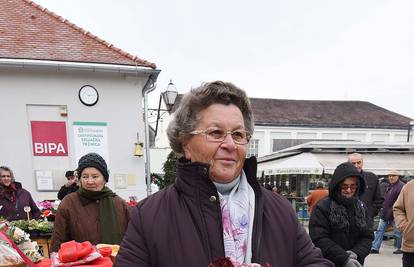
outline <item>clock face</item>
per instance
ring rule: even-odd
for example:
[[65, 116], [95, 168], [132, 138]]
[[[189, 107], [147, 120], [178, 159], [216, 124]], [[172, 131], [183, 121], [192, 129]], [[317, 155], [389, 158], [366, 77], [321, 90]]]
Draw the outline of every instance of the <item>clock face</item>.
[[95, 105], [98, 101], [99, 97], [98, 91], [92, 86], [88, 85], [84, 85], [79, 91], [79, 98], [80, 100], [84, 105], [91, 106]]

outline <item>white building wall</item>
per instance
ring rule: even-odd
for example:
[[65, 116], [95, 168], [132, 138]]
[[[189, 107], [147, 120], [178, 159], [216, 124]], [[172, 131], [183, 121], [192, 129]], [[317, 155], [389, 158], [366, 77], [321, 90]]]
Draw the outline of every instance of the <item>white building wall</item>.
[[[307, 139], [354, 140], [364, 142], [396, 142], [405, 143], [407, 139], [407, 130], [380, 129], [360, 128], [325, 128], [303, 127], [283, 127], [261, 126], [256, 125], [252, 140], [259, 140], [258, 156], [259, 157], [273, 153], [273, 139]], [[170, 114], [163, 112], [159, 124], [158, 133], [155, 144], [155, 148], [165, 148], [169, 147], [168, 139], [166, 134], [166, 130], [171, 119]], [[159, 169], [151, 167], [151, 171], [155, 173]], [[154, 161], [160, 161], [155, 157], [159, 157], [154, 155]], [[152, 126], [155, 128], [155, 122]], [[162, 109], [165, 108], [162, 104]]]
[[151, 165], [150, 163], [151, 173], [155, 173], [159, 174], [164, 173], [163, 168], [163, 166], [167, 159], [168, 155], [171, 151], [171, 149], [169, 148], [151, 148], [150, 151]]
[[363, 142], [406, 142], [407, 134], [407, 130], [380, 129], [360, 128], [353, 129], [349, 128], [320, 128], [298, 127], [281, 127], [259, 126], [255, 126], [255, 132], [252, 138], [259, 139], [259, 157], [273, 153], [273, 139], [327, 139], [350, 140], [355, 140]]
[[[135, 195], [140, 199], [146, 196], [145, 173], [145, 167], [144, 158], [133, 157], [134, 147], [138, 131], [141, 141], [144, 141], [144, 125], [142, 113], [142, 89], [148, 77], [126, 77], [122, 74], [83, 72], [72, 71], [68, 72], [61, 71], [31, 70], [18, 68], [10, 70], [0, 69], [0, 97], [2, 104], [0, 111], [1, 130], [0, 135], [0, 165], [7, 165], [14, 171], [16, 179], [22, 183], [24, 188], [28, 189], [36, 200], [49, 199], [55, 199], [57, 192], [40, 192], [36, 190], [33, 165], [36, 159], [33, 155], [27, 105], [62, 105], [67, 107], [66, 128], [67, 128], [68, 154], [66, 161], [50, 158], [50, 162], [59, 162], [58, 166], [50, 168], [59, 168], [62, 173], [66, 172], [65, 165], [69, 169], [76, 168], [74, 144], [73, 122], [77, 121], [90, 122], [107, 122], [110, 177], [108, 186], [122, 197], [126, 198], [130, 195]], [[99, 101], [95, 106], [87, 107], [80, 102], [78, 96], [79, 89], [87, 84], [95, 87], [99, 93]], [[114, 176], [125, 177], [128, 183], [120, 188], [115, 188]], [[66, 178], [62, 177], [61, 182]]]

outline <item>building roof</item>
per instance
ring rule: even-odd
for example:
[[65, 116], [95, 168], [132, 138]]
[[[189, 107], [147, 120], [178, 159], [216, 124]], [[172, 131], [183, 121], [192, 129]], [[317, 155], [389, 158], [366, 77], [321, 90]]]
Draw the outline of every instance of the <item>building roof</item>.
[[407, 129], [411, 119], [368, 102], [364, 101], [333, 101], [311, 100], [262, 99], [261, 98], [251, 98], [251, 102], [255, 121], [255, 125], [282, 126], [330, 127], [341, 128], [376, 128], [399, 129]]
[[156, 69], [155, 64], [139, 58], [124, 51], [103, 40], [63, 18], [33, 2], [29, 0], [0, 0], [0, 58], [19, 59], [45, 60], [112, 64], [138, 66]]
[[[319, 100], [297, 100], [258, 98], [250, 98], [251, 103], [254, 116], [254, 124], [258, 126], [308, 127], [347, 128], [371, 128], [394, 129], [408, 129], [409, 124], [412, 119], [365, 101], [341, 101]], [[171, 111], [174, 112], [178, 107], [183, 95], [179, 94]]]

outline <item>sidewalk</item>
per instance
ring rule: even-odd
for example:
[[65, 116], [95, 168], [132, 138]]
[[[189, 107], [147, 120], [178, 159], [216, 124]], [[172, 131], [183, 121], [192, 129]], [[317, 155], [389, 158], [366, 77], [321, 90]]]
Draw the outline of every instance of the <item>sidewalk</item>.
[[370, 254], [366, 257], [364, 267], [401, 267], [402, 265], [402, 254], [398, 254], [396, 255], [392, 253], [395, 249], [393, 246], [394, 241], [391, 239], [389, 240], [383, 240], [380, 250], [380, 254]]

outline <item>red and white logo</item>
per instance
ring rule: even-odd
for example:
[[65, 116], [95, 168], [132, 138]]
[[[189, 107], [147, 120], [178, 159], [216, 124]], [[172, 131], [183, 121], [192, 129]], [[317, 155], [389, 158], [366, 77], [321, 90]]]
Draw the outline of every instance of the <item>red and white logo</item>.
[[34, 156], [68, 156], [67, 142], [66, 127], [66, 122], [54, 121], [31, 121], [32, 142], [33, 146], [33, 152]]

